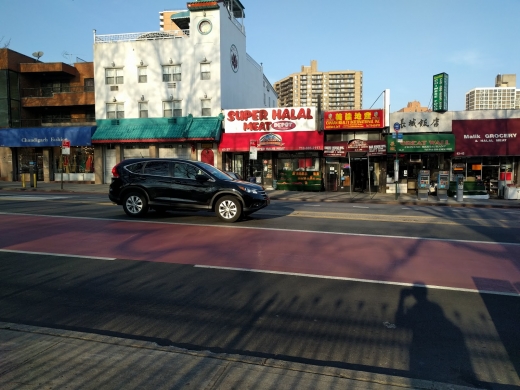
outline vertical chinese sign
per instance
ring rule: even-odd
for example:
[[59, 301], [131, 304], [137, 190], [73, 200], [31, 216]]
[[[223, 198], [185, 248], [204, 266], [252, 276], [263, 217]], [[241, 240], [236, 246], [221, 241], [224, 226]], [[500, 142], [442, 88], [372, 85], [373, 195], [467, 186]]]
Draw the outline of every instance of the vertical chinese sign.
[[444, 112], [448, 111], [448, 74], [444, 73], [441, 73], [433, 76], [433, 112]]

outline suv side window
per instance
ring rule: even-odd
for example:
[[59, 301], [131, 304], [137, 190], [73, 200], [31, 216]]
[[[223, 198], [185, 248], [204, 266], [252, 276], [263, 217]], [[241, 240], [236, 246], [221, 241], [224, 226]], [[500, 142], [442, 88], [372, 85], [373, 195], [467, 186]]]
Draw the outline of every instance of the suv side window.
[[170, 176], [169, 167], [169, 161], [148, 161], [145, 166], [143, 172], [145, 175], [162, 176]]
[[174, 172], [174, 177], [176, 178], [191, 179], [195, 179], [196, 175], [201, 174], [205, 174], [202, 170], [190, 164], [182, 163], [175, 163]]
[[131, 172], [133, 173], [137, 173], [137, 174], [141, 173], [144, 165], [144, 163], [140, 162], [139, 163], [131, 164], [126, 166], [126, 169]]

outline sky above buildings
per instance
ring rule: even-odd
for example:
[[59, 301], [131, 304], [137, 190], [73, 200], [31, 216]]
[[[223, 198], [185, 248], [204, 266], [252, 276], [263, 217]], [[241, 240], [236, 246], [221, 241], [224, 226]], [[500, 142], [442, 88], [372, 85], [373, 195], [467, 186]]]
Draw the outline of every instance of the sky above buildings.
[[[310, 64], [311, 60], [318, 60], [318, 71], [358, 70], [363, 72], [363, 108], [383, 108], [382, 91], [390, 89], [391, 112], [396, 111], [406, 106], [408, 102], [417, 100], [424, 106], [431, 106], [432, 76], [445, 71], [449, 76], [449, 111], [465, 110], [465, 93], [476, 87], [493, 87], [497, 74], [516, 74], [520, 83], [520, 52], [518, 43], [520, 0], [436, 0], [328, 0], [322, 1], [300, 0], [241, 0], [246, 14], [247, 53], [263, 66], [265, 74], [272, 84]], [[29, 56], [38, 51], [44, 52], [41, 62], [75, 62], [77, 57], [86, 61], [93, 61], [93, 28], [100, 34], [159, 31], [159, 11], [187, 9], [185, 0], [0, 0], [0, 48], [8, 43], [10, 49]]]

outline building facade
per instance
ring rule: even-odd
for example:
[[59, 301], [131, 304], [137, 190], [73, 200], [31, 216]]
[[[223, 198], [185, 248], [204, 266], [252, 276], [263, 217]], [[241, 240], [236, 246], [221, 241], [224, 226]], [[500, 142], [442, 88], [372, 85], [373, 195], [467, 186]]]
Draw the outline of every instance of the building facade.
[[400, 112], [427, 112], [432, 110], [427, 107], [422, 107], [419, 101], [412, 101], [407, 104], [407, 106], [397, 111]]
[[520, 90], [516, 89], [516, 75], [512, 74], [506, 74], [502, 75], [498, 74], [495, 80], [495, 87], [483, 88], [475, 88], [466, 93], [466, 110], [488, 110], [493, 109], [497, 110], [520, 109]]
[[282, 107], [305, 106], [309, 106], [318, 107], [318, 103], [320, 102], [322, 110], [348, 110], [361, 109], [363, 98], [363, 75], [361, 71], [353, 71], [349, 70], [324, 72], [318, 71], [318, 64], [316, 60], [312, 60], [310, 66], [302, 66], [301, 72], [292, 74], [274, 83], [275, 90], [278, 95], [278, 106]]
[[[98, 35], [94, 31], [94, 50], [97, 130], [93, 142], [99, 149], [100, 163], [104, 168], [104, 181], [109, 182], [111, 166], [121, 159], [136, 154], [146, 156], [178, 156], [200, 159], [204, 156], [215, 165], [222, 165], [217, 146], [220, 135], [212, 126], [220, 128], [222, 111], [229, 108], [266, 107], [276, 107], [277, 96], [263, 72], [263, 68], [246, 53], [246, 31], [243, 23], [244, 7], [238, 0], [221, 1], [195, 1], [187, 3], [187, 10], [170, 13], [171, 23], [158, 32]], [[151, 119], [156, 119], [156, 132], [141, 134], [135, 129], [150, 124]]]
[[[72, 65], [64, 63], [45, 63], [8, 49], [0, 49], [0, 179], [9, 181], [34, 180], [30, 173], [36, 174], [36, 180], [51, 181], [62, 179], [67, 181], [94, 182], [93, 149], [91, 143], [91, 137], [95, 129], [94, 67], [92, 62], [79, 62]], [[70, 155], [61, 155], [61, 144], [66, 139], [71, 142]]]

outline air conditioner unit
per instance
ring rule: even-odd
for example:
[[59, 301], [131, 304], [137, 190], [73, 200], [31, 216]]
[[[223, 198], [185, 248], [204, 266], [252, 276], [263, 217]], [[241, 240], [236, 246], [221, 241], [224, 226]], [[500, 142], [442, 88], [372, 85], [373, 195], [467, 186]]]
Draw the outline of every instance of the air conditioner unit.
[[167, 85], [168, 89], [175, 89], [176, 87], [176, 83], [168, 83]]
[[118, 91], [119, 89], [117, 85], [113, 86], [111, 86], [110, 89], [110, 91]]

